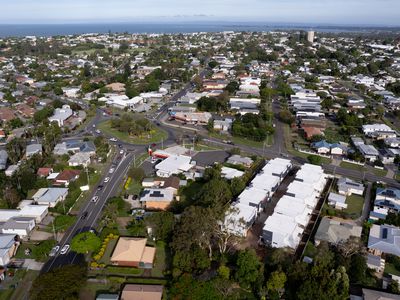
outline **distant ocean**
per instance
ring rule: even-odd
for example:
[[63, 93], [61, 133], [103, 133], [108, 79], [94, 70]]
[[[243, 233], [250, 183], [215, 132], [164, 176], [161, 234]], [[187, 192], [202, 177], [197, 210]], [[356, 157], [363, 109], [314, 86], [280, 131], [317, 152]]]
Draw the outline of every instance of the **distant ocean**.
[[93, 33], [108, 33], [106, 32], [119, 33], [127, 32], [130, 33], [182, 33], [205, 32], [238, 31], [271, 31], [280, 29], [283, 30], [313, 30], [321, 32], [364, 32], [382, 30], [398, 31], [400, 28], [390, 27], [341, 26], [327, 25], [298, 25], [254, 23], [232, 23], [224, 22], [220, 23], [214, 22], [209, 23], [204, 22], [200, 23], [167, 23], [163, 24], [149, 23], [130, 23], [96, 24], [30, 24], [18, 25], [0, 24], [0, 37], [19, 37], [35, 35], [38, 36], [48, 36]]

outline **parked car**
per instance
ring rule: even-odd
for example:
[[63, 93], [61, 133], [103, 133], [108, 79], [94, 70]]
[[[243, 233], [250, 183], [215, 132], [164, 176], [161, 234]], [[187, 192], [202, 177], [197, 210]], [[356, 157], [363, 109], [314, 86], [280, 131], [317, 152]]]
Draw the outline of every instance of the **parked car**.
[[117, 142], [117, 139], [115, 138], [110, 138], [110, 141], [113, 142]]
[[50, 258], [51, 257], [55, 256], [58, 252], [60, 248], [60, 247], [59, 245], [55, 245], [57, 246], [53, 247], [49, 254]]
[[67, 245], [64, 245], [60, 252], [61, 256], [62, 255], [66, 254], [69, 250], [70, 249], [70, 245], [69, 244], [65, 244]]

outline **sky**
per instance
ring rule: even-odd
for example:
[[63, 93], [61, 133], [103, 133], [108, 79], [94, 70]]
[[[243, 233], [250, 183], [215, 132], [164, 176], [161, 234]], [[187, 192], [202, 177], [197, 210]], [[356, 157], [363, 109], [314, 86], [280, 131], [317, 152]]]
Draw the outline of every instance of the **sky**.
[[12, 0], [0, 0], [0, 23], [5, 24], [91, 23], [130, 22], [172, 22], [207, 21], [257, 22], [294, 24], [298, 23], [307, 24], [364, 25], [379, 25], [400, 26], [400, 0]]

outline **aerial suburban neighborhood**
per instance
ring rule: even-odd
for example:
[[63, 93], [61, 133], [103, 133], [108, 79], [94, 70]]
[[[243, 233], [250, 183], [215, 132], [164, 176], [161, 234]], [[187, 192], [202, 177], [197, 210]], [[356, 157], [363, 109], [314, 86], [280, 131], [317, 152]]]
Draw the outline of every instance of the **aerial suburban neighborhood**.
[[400, 299], [400, 36], [398, 30], [312, 30], [292, 28], [271, 30], [229, 30], [164, 33], [101, 33], [0, 35], [0, 299], [345, 299]]

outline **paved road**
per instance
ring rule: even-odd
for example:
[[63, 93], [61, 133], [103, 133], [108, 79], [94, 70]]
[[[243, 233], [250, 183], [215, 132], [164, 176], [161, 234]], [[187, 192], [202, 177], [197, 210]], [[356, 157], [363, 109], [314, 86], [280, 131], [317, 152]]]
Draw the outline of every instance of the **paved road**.
[[[82, 232], [88, 231], [96, 228], [103, 209], [106, 203], [109, 198], [115, 196], [118, 192], [124, 177], [129, 168], [134, 156], [133, 153], [126, 153], [119, 162], [115, 156], [113, 162], [102, 177], [102, 184], [105, 187], [100, 191], [94, 190], [91, 195], [90, 199], [95, 196], [98, 196], [98, 200], [95, 202], [88, 200], [78, 215], [78, 219], [74, 225], [68, 229], [61, 241], [59, 243], [61, 249], [65, 244], [69, 244], [74, 236]], [[83, 255], [79, 255], [72, 251], [70, 251], [66, 254], [62, 255], [59, 253], [47, 262], [42, 269], [42, 272], [47, 272], [54, 268], [62, 265], [78, 263], [83, 259]], [[110, 178], [108, 183], [104, 183], [105, 176]], [[111, 167], [115, 169], [111, 175], [110, 173]]]

